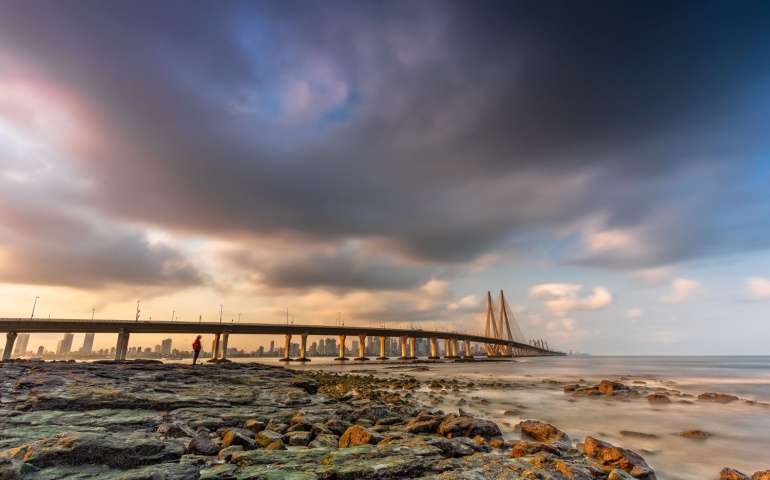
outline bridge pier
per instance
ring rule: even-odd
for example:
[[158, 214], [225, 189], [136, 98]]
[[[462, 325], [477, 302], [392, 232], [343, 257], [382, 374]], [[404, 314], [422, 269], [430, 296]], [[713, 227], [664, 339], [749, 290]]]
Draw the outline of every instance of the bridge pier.
[[413, 360], [417, 359], [415, 346], [416, 338], [414, 337], [409, 337], [410, 356], [409, 359]]
[[366, 343], [365, 345], [367, 335], [365, 334], [360, 334], [358, 335], [359, 343], [359, 356], [355, 358], [354, 357], [354, 361], [366, 361], [370, 360], [369, 358], [365, 357], [365, 351]]
[[10, 360], [15, 341], [17, 337], [17, 333], [13, 332], [7, 332], [7, 336], [5, 349], [3, 353], [2, 360]]
[[409, 359], [409, 358], [407, 354], [407, 347], [408, 337], [406, 336], [402, 336], [400, 337], [401, 343], [401, 357], [399, 357], [399, 360], [405, 360]]
[[428, 359], [433, 360], [440, 359], [440, 358], [437, 354], [437, 337], [430, 337], [429, 342], [430, 340], [430, 351], [431, 353]]
[[379, 360], [388, 360], [388, 357], [386, 357], [386, 343], [387, 337], [383, 336], [379, 336], [380, 344], [380, 356], [376, 359]]
[[226, 357], [227, 353], [227, 349], [229, 337], [229, 332], [223, 332], [222, 335], [222, 341], [221, 350], [220, 361], [225, 362], [223, 361], [228, 361]]
[[447, 358], [455, 359], [459, 358], [458, 353], [457, 342], [457, 338], [451, 338], [449, 344], [451, 348], [451, 354], [452, 355]]
[[306, 351], [308, 332], [303, 332], [299, 335], [301, 336], [300, 349], [300, 357], [295, 360], [301, 362], [307, 362], [312, 360], [306, 357]]
[[465, 347], [465, 354], [463, 358], [468, 359], [472, 359], [474, 358], [472, 354], [471, 353], [471, 343], [470, 339], [464, 339]]
[[340, 343], [339, 348], [339, 357], [334, 360], [339, 361], [344, 361], [349, 360], [349, 359], [345, 357], [345, 350], [346, 352], [345, 344], [346, 336], [344, 335], [340, 335], [339, 338]]
[[444, 358], [446, 359], [450, 359], [452, 358], [451, 353], [451, 348], [450, 339], [446, 337], [445, 342], [445, 354]]
[[212, 351], [211, 358], [207, 361], [210, 363], [214, 363], [218, 361], [221, 333], [216, 333], [212, 342]]
[[285, 353], [284, 358], [279, 359], [279, 361], [285, 362], [289, 362], [294, 360], [290, 358], [290, 354], [291, 342], [292, 334], [286, 334], [285, 337]]
[[127, 352], [130, 334], [123, 329], [120, 329], [118, 335], [115, 356], [114, 360], [125, 360]]

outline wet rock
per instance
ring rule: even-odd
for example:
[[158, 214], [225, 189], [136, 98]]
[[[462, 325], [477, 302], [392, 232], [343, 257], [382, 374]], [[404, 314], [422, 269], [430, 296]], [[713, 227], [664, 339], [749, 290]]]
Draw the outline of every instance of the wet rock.
[[309, 378], [303, 377], [295, 377], [291, 382], [291, 387], [299, 388], [303, 389], [306, 393], [310, 394], [314, 394], [318, 392], [319, 387], [318, 383], [314, 380]]
[[220, 448], [218, 445], [211, 441], [207, 434], [199, 434], [192, 438], [188, 444], [187, 448], [187, 452], [191, 454], [210, 455], [215, 455], [219, 452]]
[[750, 478], [752, 480], [770, 480], [770, 470], [765, 470], [767, 471], [759, 471], [754, 473]]
[[719, 403], [728, 403], [734, 401], [739, 400], [739, 397], [725, 394], [715, 393], [705, 393], [698, 395], [697, 399], [702, 400], [711, 401]]
[[298, 431], [296, 432], [291, 432], [286, 434], [286, 438], [288, 438], [288, 442], [289, 446], [308, 446], [311, 440], [311, 432], [302, 432]]
[[342, 420], [333, 419], [326, 422], [325, 426], [332, 432], [336, 435], [340, 436], [344, 434], [347, 429], [352, 425], [352, 423]]
[[192, 438], [197, 434], [192, 429], [185, 425], [178, 424], [162, 423], [157, 427], [156, 432], [166, 437], [173, 438]]
[[232, 445], [221, 449], [218, 453], [218, 458], [227, 462], [229, 462], [231, 458], [234, 453], [244, 451], [243, 446], [237, 445]]
[[625, 390], [629, 390], [627, 386], [621, 383], [616, 382], [607, 380], [602, 380], [599, 384], [594, 386], [593, 388], [601, 392], [613, 392]]
[[704, 431], [700, 430], [688, 430], [690, 431], [685, 431], [677, 433], [677, 435], [678, 435], [690, 438], [700, 439], [704, 439], [710, 436], [710, 434]]
[[667, 396], [662, 394], [655, 393], [657, 394], [652, 394], [647, 396], [646, 399], [647, 399], [649, 403], [656, 404], [666, 404], [671, 403], [671, 399]]
[[502, 433], [497, 425], [493, 422], [476, 418], [466, 414], [449, 414], [439, 426], [438, 431], [441, 434], [449, 438], [462, 437], [474, 437], [478, 435], [485, 438], [502, 437]]
[[723, 468], [720, 473], [720, 480], [750, 480], [748, 476], [736, 470], [729, 468]]
[[429, 433], [433, 433], [437, 432], [439, 426], [442, 422], [442, 418], [436, 417], [431, 417], [431, 418], [420, 421], [416, 419], [411, 420], [406, 426], [404, 431], [408, 433], [416, 434]]
[[346, 448], [369, 444], [377, 444], [385, 438], [381, 435], [358, 425], [353, 425], [345, 431], [345, 433], [340, 437], [339, 444], [339, 448]]
[[460, 437], [453, 439], [449, 439], [442, 437], [425, 437], [423, 440], [427, 445], [434, 446], [440, 449], [443, 456], [454, 458], [462, 457], [471, 455], [477, 451], [477, 450], [461, 441], [459, 439], [467, 439], [467, 437]]
[[12, 459], [0, 458], [0, 480], [11, 480], [21, 478], [23, 475], [31, 473], [38, 470], [38, 468], [32, 465], [17, 459]]
[[607, 480], [634, 480], [634, 477], [622, 470], [618, 469], [613, 469], [607, 478]]
[[0, 458], [20, 460], [40, 468], [63, 465], [105, 464], [112, 468], [129, 468], [179, 459], [186, 452], [183, 444], [171, 441], [163, 441], [145, 438], [132, 438], [102, 433], [75, 432], [62, 434], [17, 448], [0, 452]]
[[645, 480], [657, 480], [655, 473], [647, 464], [643, 458], [635, 452], [618, 447], [606, 442], [588, 436], [585, 440], [584, 445], [584, 450], [587, 456], [597, 459], [603, 465], [612, 466], [620, 469], [628, 473], [635, 478]]
[[280, 440], [276, 440], [265, 447], [265, 450], [269, 451], [286, 450], [287, 450], [287, 448], [285, 444]]
[[561, 454], [558, 448], [552, 445], [545, 443], [535, 442], [521, 441], [519, 442], [515, 442], [512, 446], [511, 457], [516, 458], [526, 456], [530, 456], [541, 452], [557, 456], [560, 456]]
[[568, 435], [550, 424], [533, 420], [528, 420], [518, 424], [521, 431], [522, 435], [534, 440], [542, 442], [551, 443], [556, 442], [571, 445], [572, 442]]
[[621, 435], [626, 436], [642, 438], [658, 438], [658, 436], [654, 434], [632, 431], [623, 430], [619, 432]]

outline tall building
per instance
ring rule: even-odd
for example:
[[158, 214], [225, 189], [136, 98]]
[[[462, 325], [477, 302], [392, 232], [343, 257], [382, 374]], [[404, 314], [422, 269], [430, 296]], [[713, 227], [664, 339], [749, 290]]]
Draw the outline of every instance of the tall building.
[[166, 356], [170, 355], [172, 347], [172, 340], [173, 339], [169, 338], [168, 339], [162, 340], [161, 351], [161, 355]]
[[13, 351], [13, 356], [21, 356], [26, 355], [29, 339], [30, 333], [20, 333], [17, 338], [15, 347]]
[[56, 355], [63, 355], [70, 352], [72, 347], [72, 342], [75, 334], [69, 333], [65, 333], [63, 339], [57, 343], [57, 348]]
[[84, 341], [82, 349], [82, 354], [88, 356], [91, 354], [93, 346], [94, 336], [95, 335], [92, 331], [85, 334]]
[[272, 355], [274, 354], [274, 343], [276, 343], [272, 340], [271, 339], [270, 344], [269, 354]]

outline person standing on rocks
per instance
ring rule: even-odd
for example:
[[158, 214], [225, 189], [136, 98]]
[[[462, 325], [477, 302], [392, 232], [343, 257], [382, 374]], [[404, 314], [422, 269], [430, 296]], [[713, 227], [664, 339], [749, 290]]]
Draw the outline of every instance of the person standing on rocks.
[[201, 344], [201, 340], [202, 336], [198, 335], [194, 342], [192, 346], [194, 354], [192, 364], [195, 365], [196, 363], [202, 348]]

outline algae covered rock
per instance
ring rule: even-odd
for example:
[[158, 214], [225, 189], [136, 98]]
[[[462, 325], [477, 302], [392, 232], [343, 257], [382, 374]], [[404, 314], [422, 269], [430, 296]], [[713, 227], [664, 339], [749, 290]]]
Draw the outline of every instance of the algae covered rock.
[[568, 435], [557, 428], [550, 424], [534, 420], [528, 420], [518, 424], [520, 428], [523, 436], [537, 441], [549, 443], [556, 442], [571, 445], [572, 442]]
[[339, 448], [346, 448], [369, 444], [377, 444], [385, 438], [381, 434], [357, 425], [353, 425], [345, 431], [345, 433], [340, 437], [339, 444]]
[[601, 441], [588, 436], [585, 440], [584, 445], [584, 450], [587, 455], [598, 460], [601, 464], [616, 467], [628, 473], [635, 478], [645, 480], [658, 480], [654, 472], [640, 455], [632, 451], [617, 447], [607, 442]]
[[472, 438], [478, 435], [485, 438], [502, 437], [502, 433], [499, 427], [493, 422], [473, 417], [469, 415], [460, 413], [461, 415], [451, 414], [446, 417], [439, 426], [438, 431], [441, 434], [449, 438], [460, 437], [468, 437]]

